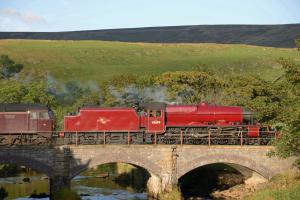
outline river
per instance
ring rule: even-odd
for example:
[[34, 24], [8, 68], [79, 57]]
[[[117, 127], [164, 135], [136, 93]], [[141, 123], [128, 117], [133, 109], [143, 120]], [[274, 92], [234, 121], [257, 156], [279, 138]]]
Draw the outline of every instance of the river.
[[[93, 200], [97, 199], [110, 200], [147, 200], [147, 195], [145, 192], [146, 183], [149, 177], [149, 174], [146, 170], [126, 164], [108, 164], [99, 166], [95, 169], [90, 169], [82, 173], [71, 180], [71, 189], [79, 194], [83, 200]], [[243, 182], [243, 178], [241, 174], [236, 174], [237, 171], [226, 165], [222, 164], [214, 164], [199, 168], [188, 173], [179, 179], [179, 185], [185, 199], [210, 199], [210, 193], [217, 189], [226, 189]], [[49, 181], [47, 177], [30, 170], [20, 173], [18, 176], [5, 178], [0, 178], [0, 187], [3, 186], [9, 195], [8, 199], [26, 200], [33, 199], [28, 197], [32, 194], [49, 193]], [[24, 182], [24, 178], [28, 178], [30, 178], [30, 182]], [[101, 175], [110, 176], [106, 178], [99, 178]], [[46, 200], [50, 198], [42, 198]]]
[[[128, 186], [122, 186], [118, 184], [110, 178], [98, 178], [91, 176], [76, 176], [72, 181], [71, 186], [72, 190], [76, 191], [80, 195], [83, 200], [94, 200], [98, 199], [105, 200], [147, 200], [147, 194], [143, 192], [138, 191], [132, 187]], [[0, 186], [4, 187], [9, 194], [8, 199], [26, 200], [30, 200], [35, 198], [29, 198], [30, 195], [34, 193], [38, 194], [43, 193], [49, 193], [49, 180], [44, 176], [37, 174], [20, 174], [18, 177], [0, 178]], [[25, 182], [22, 180], [26, 177], [30, 177], [30, 182]], [[39, 198], [45, 200], [50, 198]]]

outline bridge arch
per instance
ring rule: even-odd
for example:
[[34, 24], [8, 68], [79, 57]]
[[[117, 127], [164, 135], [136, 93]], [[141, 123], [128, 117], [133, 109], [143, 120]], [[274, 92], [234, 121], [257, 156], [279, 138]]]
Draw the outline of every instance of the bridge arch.
[[75, 176], [88, 169], [89, 168], [93, 168], [100, 165], [111, 163], [124, 163], [131, 164], [135, 166], [143, 168], [149, 172], [149, 174], [153, 174], [159, 177], [161, 177], [161, 168], [159, 164], [160, 163], [156, 163], [137, 155], [128, 155], [127, 153], [117, 152], [118, 153], [113, 152], [108, 155], [106, 155], [100, 154], [96, 156], [91, 160], [90, 160], [84, 165], [81, 164], [77, 166], [72, 166], [70, 172], [70, 177], [71, 179], [75, 177]]
[[255, 162], [255, 161], [249, 158], [237, 155], [234, 155], [230, 156], [227, 154], [216, 154], [212, 155], [209, 155], [201, 156], [197, 158], [192, 160], [191, 162], [183, 164], [179, 169], [177, 175], [178, 179], [187, 173], [197, 168], [207, 165], [217, 163], [221, 163], [228, 164], [233, 167], [237, 165], [242, 167], [253, 171], [257, 173], [263, 177], [269, 180], [275, 173], [274, 173], [266, 166], [262, 163]]
[[33, 158], [21, 156], [10, 154], [0, 154], [0, 163], [5, 164], [14, 164], [22, 166], [25, 166], [30, 168], [47, 175], [50, 178], [54, 177], [54, 169], [50, 166], [41, 161], [37, 160]]

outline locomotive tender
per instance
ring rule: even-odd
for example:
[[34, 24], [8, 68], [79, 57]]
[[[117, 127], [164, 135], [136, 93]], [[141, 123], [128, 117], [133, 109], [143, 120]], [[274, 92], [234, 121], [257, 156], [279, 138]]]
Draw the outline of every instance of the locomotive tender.
[[264, 144], [268, 144], [273, 136], [275, 132], [270, 130], [269, 127], [263, 127], [258, 124], [254, 123], [252, 112], [245, 111], [242, 107], [234, 106], [224, 106], [210, 105], [204, 102], [197, 105], [170, 105], [160, 102], [155, 103], [140, 104], [137, 110], [130, 108], [110, 108], [88, 107], [81, 108], [76, 116], [65, 116], [64, 121], [64, 129], [60, 135], [64, 137], [66, 143], [71, 144], [118, 143], [132, 143], [136, 144], [151, 143], [178, 144], [176, 143], [191, 144], [241, 144], [239, 143], [252, 144], [257, 143]]

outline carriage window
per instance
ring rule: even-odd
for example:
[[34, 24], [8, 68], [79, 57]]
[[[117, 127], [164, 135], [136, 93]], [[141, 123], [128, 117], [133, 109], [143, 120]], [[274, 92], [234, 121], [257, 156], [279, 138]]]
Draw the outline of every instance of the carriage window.
[[156, 117], [156, 113], [155, 110], [150, 110], [150, 117]]
[[37, 119], [37, 112], [30, 112], [30, 119]]
[[150, 117], [161, 117], [161, 111], [151, 110], [150, 111]]
[[49, 117], [48, 112], [39, 112], [39, 119], [49, 119]]

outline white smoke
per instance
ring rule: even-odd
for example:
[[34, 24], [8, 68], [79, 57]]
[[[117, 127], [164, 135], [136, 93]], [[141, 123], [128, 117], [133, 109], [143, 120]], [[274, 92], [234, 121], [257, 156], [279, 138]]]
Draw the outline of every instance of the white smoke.
[[123, 105], [130, 106], [135, 105], [140, 103], [157, 102], [163, 102], [169, 104], [171, 104], [180, 103], [182, 99], [181, 97], [176, 98], [175, 101], [171, 102], [169, 96], [168, 97], [167, 87], [163, 86], [155, 87], [156, 86], [151, 86], [140, 88], [134, 85], [130, 85], [120, 89], [118, 89], [112, 86], [109, 86], [109, 90], [110, 94], [114, 97], [118, 105]]

